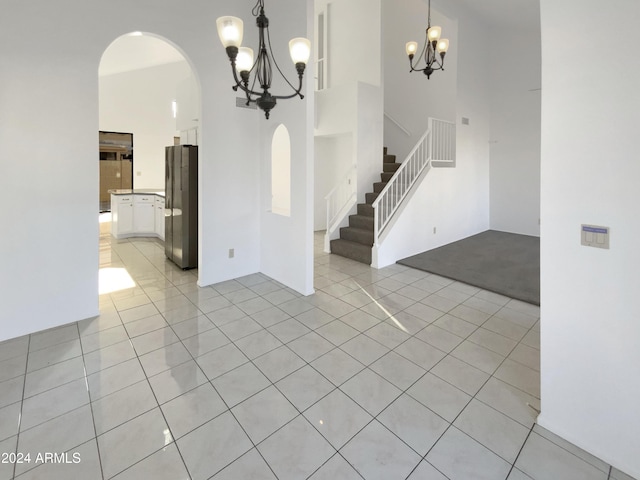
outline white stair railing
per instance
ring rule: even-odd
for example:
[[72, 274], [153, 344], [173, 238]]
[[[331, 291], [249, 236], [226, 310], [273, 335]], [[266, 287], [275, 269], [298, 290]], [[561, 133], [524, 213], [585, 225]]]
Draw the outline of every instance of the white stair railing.
[[430, 169], [433, 161], [434, 166], [442, 166], [455, 165], [455, 123], [429, 118], [429, 128], [419, 140], [387, 184], [372, 204], [374, 211], [374, 246], [379, 245], [380, 237], [407, 195], [415, 183], [424, 171]]
[[325, 199], [327, 203], [326, 209], [327, 215], [327, 224], [324, 245], [324, 251], [330, 254], [330, 244], [331, 236], [341, 223], [344, 218], [356, 203], [357, 199], [357, 167], [354, 163], [350, 168], [336, 185], [327, 195]]
[[456, 150], [456, 132], [454, 123], [436, 119], [430, 117], [429, 122], [429, 129], [432, 133], [431, 156], [432, 163], [434, 167], [455, 166]]

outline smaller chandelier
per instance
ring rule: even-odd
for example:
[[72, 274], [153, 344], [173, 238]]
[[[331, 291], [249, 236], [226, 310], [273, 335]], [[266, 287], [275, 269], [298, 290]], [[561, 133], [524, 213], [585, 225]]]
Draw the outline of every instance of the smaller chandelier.
[[[418, 43], [414, 41], [406, 43], [406, 52], [409, 58], [410, 66], [410, 72], [421, 71], [429, 78], [432, 73], [437, 70], [443, 70], [444, 58], [449, 46], [449, 40], [440, 38], [442, 30], [440, 26], [431, 26], [431, 0], [429, 0], [428, 9], [428, 22], [426, 32], [425, 46], [419, 56], [424, 58], [425, 67], [421, 68], [415, 68], [419, 65], [414, 66], [413, 59], [418, 49]], [[436, 54], [439, 54], [440, 59], [439, 61]]]
[[[231, 88], [235, 91], [240, 90], [246, 93], [247, 105], [253, 102], [265, 113], [265, 118], [269, 118], [270, 112], [276, 105], [278, 99], [288, 99], [298, 96], [303, 99], [305, 95], [301, 95], [303, 74], [310, 55], [310, 41], [305, 38], [294, 38], [289, 43], [290, 54], [298, 75], [299, 83], [297, 89], [292, 85], [282, 72], [275, 59], [271, 46], [269, 31], [269, 21], [264, 12], [264, 0], [258, 0], [252, 12], [259, 30], [259, 42], [257, 58], [254, 63], [254, 53], [251, 48], [241, 47], [243, 35], [243, 22], [240, 18], [228, 16], [218, 18], [216, 23], [220, 40], [225, 48], [231, 64], [235, 85]], [[273, 74], [272, 69], [272, 63], [294, 92], [287, 95], [272, 95], [270, 92]], [[254, 73], [253, 80], [249, 77]]]

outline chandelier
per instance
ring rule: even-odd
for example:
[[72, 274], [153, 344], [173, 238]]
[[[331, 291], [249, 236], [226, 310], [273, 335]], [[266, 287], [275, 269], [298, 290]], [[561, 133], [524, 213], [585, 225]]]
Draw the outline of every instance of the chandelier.
[[[449, 40], [440, 38], [442, 30], [440, 26], [431, 26], [431, 0], [429, 0], [428, 7], [428, 21], [426, 33], [425, 45], [419, 57], [424, 59], [425, 66], [422, 68], [416, 68], [420, 60], [418, 60], [415, 67], [413, 63], [413, 59], [418, 49], [418, 43], [414, 41], [406, 43], [406, 52], [409, 58], [410, 66], [410, 72], [421, 71], [429, 78], [432, 73], [437, 70], [443, 70], [444, 58], [449, 46]], [[439, 61], [436, 54], [439, 54], [440, 59]]]
[[[288, 99], [298, 96], [303, 99], [305, 95], [301, 94], [303, 74], [310, 55], [310, 41], [305, 38], [294, 38], [289, 43], [290, 54], [298, 75], [299, 83], [296, 89], [282, 72], [276, 61], [272, 50], [269, 32], [269, 21], [264, 12], [264, 0], [258, 0], [252, 12], [259, 30], [259, 42], [257, 58], [254, 63], [254, 53], [251, 48], [241, 47], [243, 35], [243, 22], [240, 18], [229, 16], [219, 17], [216, 22], [219, 36], [230, 60], [235, 85], [231, 88], [235, 91], [240, 90], [246, 93], [247, 105], [253, 102], [265, 113], [265, 118], [269, 118], [270, 112], [276, 105], [278, 99]], [[287, 95], [272, 95], [270, 92], [273, 74], [273, 65], [294, 92]]]

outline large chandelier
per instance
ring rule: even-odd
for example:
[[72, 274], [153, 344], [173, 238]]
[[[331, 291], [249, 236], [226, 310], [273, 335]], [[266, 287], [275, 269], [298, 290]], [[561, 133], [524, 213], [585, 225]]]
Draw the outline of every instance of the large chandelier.
[[[406, 43], [406, 52], [409, 58], [410, 66], [410, 72], [421, 71], [429, 78], [432, 73], [437, 70], [443, 70], [444, 58], [449, 46], [449, 39], [440, 39], [442, 30], [440, 26], [431, 26], [431, 0], [429, 0], [428, 7], [428, 21], [426, 33], [425, 45], [418, 58], [424, 58], [425, 66], [422, 68], [416, 68], [421, 60], [418, 59], [416, 66], [412, 62], [418, 48], [418, 43], [414, 41]], [[440, 59], [439, 61], [436, 54], [439, 54]]]
[[[310, 55], [310, 41], [305, 38], [294, 38], [289, 43], [290, 54], [298, 74], [299, 82], [297, 89], [292, 85], [282, 72], [275, 59], [271, 46], [269, 31], [269, 21], [264, 12], [264, 0], [258, 0], [252, 12], [259, 30], [259, 42], [257, 58], [254, 63], [254, 53], [251, 48], [241, 47], [243, 35], [243, 22], [240, 18], [229, 16], [219, 17], [216, 22], [220, 40], [225, 48], [231, 63], [233, 76], [236, 84], [232, 87], [234, 91], [240, 90], [246, 93], [247, 104], [255, 102], [259, 108], [265, 112], [265, 118], [269, 118], [270, 112], [276, 105], [276, 99], [287, 99], [299, 96], [301, 100], [305, 96], [301, 94], [303, 74]], [[294, 92], [287, 95], [272, 95], [270, 91], [272, 80], [272, 63]], [[253, 80], [250, 79], [253, 72]]]

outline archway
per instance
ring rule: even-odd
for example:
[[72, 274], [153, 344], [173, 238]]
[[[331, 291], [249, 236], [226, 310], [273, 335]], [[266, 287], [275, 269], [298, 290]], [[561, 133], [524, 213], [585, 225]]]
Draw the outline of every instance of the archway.
[[[123, 163], [120, 178], [131, 177], [131, 184], [120, 183], [121, 187], [143, 193], [157, 193], [144, 205], [137, 205], [138, 195], [132, 196], [131, 212], [140, 214], [127, 217], [129, 210], [122, 210], [119, 215], [120, 225], [131, 223], [124, 230], [132, 236], [150, 237], [158, 243], [164, 240], [164, 198], [159, 194], [165, 190], [165, 147], [177, 144], [197, 145], [200, 137], [200, 122], [201, 98], [199, 82], [194, 68], [184, 53], [174, 44], [164, 38], [150, 33], [132, 32], [115, 39], [104, 51], [99, 65], [99, 132], [117, 132], [120, 138], [129, 134], [132, 140], [127, 152], [129, 163]], [[101, 245], [104, 238], [111, 239], [111, 213], [101, 216]], [[100, 290], [105, 291], [102, 279], [107, 273], [101, 257], [100, 275], [101, 281]], [[100, 151], [113, 150], [112, 146], [105, 147], [101, 142]], [[103, 134], [100, 139], [110, 138], [113, 144], [113, 135]], [[105, 169], [101, 168], [101, 181], [102, 187], [109, 182], [102, 181], [102, 173]], [[118, 228], [115, 235], [119, 237], [123, 229]], [[102, 157], [112, 158], [101, 153], [101, 167], [103, 162]], [[101, 204], [101, 210], [112, 210]], [[119, 285], [112, 285], [110, 289], [117, 289]], [[121, 288], [131, 288], [124, 283]], [[118, 213], [113, 214], [114, 221]]]

